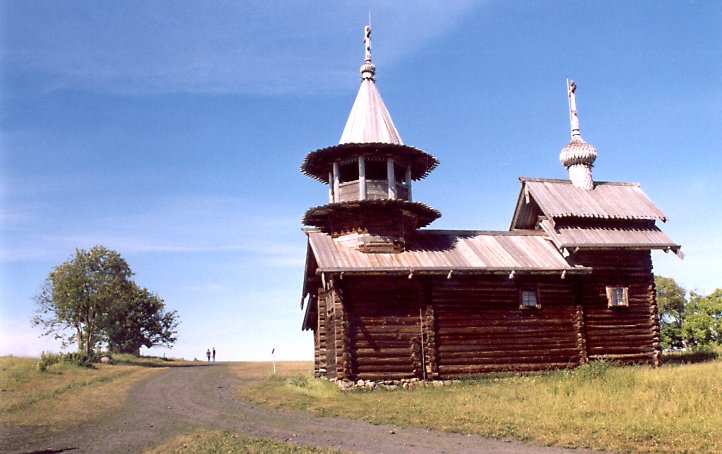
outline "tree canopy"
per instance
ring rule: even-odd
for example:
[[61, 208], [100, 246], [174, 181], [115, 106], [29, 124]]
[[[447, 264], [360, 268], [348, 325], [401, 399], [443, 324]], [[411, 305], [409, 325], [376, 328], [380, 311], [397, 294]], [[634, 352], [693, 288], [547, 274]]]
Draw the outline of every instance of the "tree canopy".
[[705, 297], [694, 291], [690, 292], [688, 300], [686, 290], [681, 287], [671, 278], [656, 276], [655, 281], [661, 333], [662, 348], [696, 348], [722, 344], [722, 289], [718, 289]]
[[140, 346], [172, 345], [176, 339], [177, 315], [175, 311], [165, 312], [163, 299], [144, 288], [140, 288], [131, 278], [133, 274], [128, 264], [119, 253], [99, 245], [87, 251], [78, 248], [71, 259], [55, 267], [49, 274], [40, 292], [35, 298], [38, 305], [38, 311], [32, 322], [34, 326], [42, 326], [45, 330], [44, 335], [52, 335], [63, 341], [63, 347], [77, 342], [79, 352], [91, 357], [99, 344], [106, 343], [113, 351], [138, 353]]
[[673, 279], [665, 277], [656, 276], [655, 281], [662, 342], [662, 347], [666, 349], [673, 348], [680, 348], [684, 347], [684, 341], [682, 333], [682, 326], [684, 321], [686, 301], [686, 290], [678, 285]]
[[110, 314], [105, 326], [107, 343], [111, 352], [118, 352], [138, 354], [141, 346], [149, 347], [162, 345], [170, 346], [176, 341], [177, 311], [163, 312], [164, 302], [159, 296], [144, 288], [140, 288], [134, 285], [125, 304], [122, 305], [121, 310]]
[[715, 344], [722, 345], [722, 289], [718, 289], [706, 296], [699, 295], [695, 292], [690, 292], [690, 298], [685, 311], [685, 320], [682, 327], [682, 334], [687, 340], [689, 344], [696, 347], [701, 346], [706, 346]]

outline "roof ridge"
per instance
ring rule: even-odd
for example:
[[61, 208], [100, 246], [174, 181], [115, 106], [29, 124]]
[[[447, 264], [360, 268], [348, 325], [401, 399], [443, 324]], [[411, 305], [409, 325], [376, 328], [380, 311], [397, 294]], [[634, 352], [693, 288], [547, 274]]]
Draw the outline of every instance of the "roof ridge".
[[460, 230], [452, 229], [419, 229], [416, 234], [427, 234], [431, 235], [436, 234], [446, 234], [469, 235], [488, 235], [511, 236], [544, 236], [546, 235], [543, 231], [528, 229], [523, 229], [508, 231], [510, 230], [472, 230], [458, 229]]
[[[519, 179], [522, 183], [529, 182], [539, 182], [560, 183], [572, 185], [571, 180], [566, 179], [548, 178], [528, 177], [520, 176]], [[604, 181], [594, 181], [595, 186], [600, 185], [632, 186], [641, 187], [641, 183], [637, 182], [626, 182]]]

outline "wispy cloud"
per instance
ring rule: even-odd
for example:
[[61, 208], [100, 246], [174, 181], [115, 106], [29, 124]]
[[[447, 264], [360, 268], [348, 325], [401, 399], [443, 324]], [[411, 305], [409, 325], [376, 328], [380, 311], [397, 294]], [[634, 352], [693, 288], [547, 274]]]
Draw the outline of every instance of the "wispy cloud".
[[138, 2], [95, 2], [91, 8], [84, 2], [47, 3], [30, 1], [13, 3], [5, 6], [3, 59], [10, 72], [33, 73], [47, 91], [66, 89], [138, 94], [179, 92], [265, 94], [317, 91], [320, 86], [326, 91], [348, 84], [349, 60], [348, 46], [351, 42], [359, 48], [357, 62], [361, 54], [361, 25], [366, 22], [367, 8], [372, 9], [375, 23], [383, 24], [383, 52], [389, 64], [447, 30], [473, 6], [475, 2], [438, 3], [429, 0], [414, 2], [373, 2], [369, 5], [319, 2], [204, 2], [200, 3]]
[[299, 229], [299, 220], [294, 216], [269, 216], [262, 213], [247, 214], [255, 210], [246, 206], [248, 202], [242, 199], [219, 197], [179, 197], [171, 199], [156, 200], [147, 207], [124, 213], [111, 212], [107, 217], [99, 216], [93, 219], [65, 219], [49, 231], [45, 225], [53, 219], [39, 217], [32, 210], [17, 216], [8, 213], [8, 224], [19, 231], [16, 237], [5, 225], [5, 244], [0, 253], [0, 262], [26, 262], [55, 260], [69, 256], [75, 248], [88, 248], [100, 244], [125, 254], [222, 253], [236, 253], [252, 261], [253, 266], [274, 266], [281, 267], [302, 266], [305, 249]]

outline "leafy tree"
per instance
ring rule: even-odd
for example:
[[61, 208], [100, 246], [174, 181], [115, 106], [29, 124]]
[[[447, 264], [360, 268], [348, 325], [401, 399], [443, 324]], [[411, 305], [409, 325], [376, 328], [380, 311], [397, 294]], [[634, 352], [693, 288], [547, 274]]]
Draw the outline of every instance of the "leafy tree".
[[63, 347], [77, 342], [79, 352], [86, 357], [91, 357], [99, 343], [106, 342], [114, 352], [128, 352], [138, 354], [141, 346], [171, 345], [176, 341], [177, 311], [165, 312], [163, 300], [157, 295], [144, 288], [140, 288], [131, 278], [133, 274], [127, 262], [116, 252], [101, 246], [96, 246], [88, 251], [76, 249], [74, 257], [51, 270], [40, 293], [35, 298], [39, 307], [37, 315], [32, 319], [33, 325], [45, 327], [44, 335], [52, 335], [63, 341]]
[[656, 295], [659, 315], [662, 347], [666, 349], [671, 348], [684, 348], [684, 337], [682, 333], [682, 327], [685, 320], [686, 290], [678, 285], [673, 279], [660, 276], [655, 276]]
[[722, 345], [722, 289], [716, 289], [714, 292], [706, 296], [699, 295], [695, 292], [691, 292], [690, 296], [690, 300], [685, 310], [685, 319], [682, 328], [682, 333], [691, 347], [701, 347], [717, 345]]
[[[40, 293], [35, 298], [39, 306], [38, 313], [32, 320], [34, 326], [44, 326], [46, 335], [53, 335], [62, 341], [64, 346], [77, 342], [79, 351], [88, 357], [92, 355], [101, 337], [105, 315], [115, 311], [122, 298], [132, 287], [130, 278], [132, 273], [127, 263], [117, 252], [109, 250], [102, 246], [96, 246], [88, 251], [77, 249], [73, 258], [55, 267], [50, 273]], [[67, 335], [67, 329], [72, 330], [72, 335]]]
[[126, 303], [121, 305], [118, 311], [110, 314], [105, 325], [108, 345], [110, 350], [115, 353], [130, 353], [138, 355], [141, 346], [150, 347], [157, 345], [171, 346], [176, 340], [177, 328], [178, 323], [176, 311], [164, 312], [164, 302], [159, 296], [146, 289], [134, 285], [131, 296]]

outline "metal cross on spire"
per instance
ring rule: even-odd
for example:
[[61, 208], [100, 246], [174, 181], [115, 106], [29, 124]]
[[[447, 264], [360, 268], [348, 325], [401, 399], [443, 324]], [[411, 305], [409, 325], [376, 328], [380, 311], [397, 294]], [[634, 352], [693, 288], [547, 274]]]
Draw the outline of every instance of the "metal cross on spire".
[[580, 136], [580, 131], [579, 122], [576, 105], [575, 93], [576, 89], [576, 85], [573, 80], [567, 83], [568, 92], [570, 113], [571, 133], [572, 138], [576, 136]]
[[364, 35], [365, 57], [365, 61], [361, 67], [361, 71], [362, 79], [367, 79], [375, 82], [375, 65], [371, 61], [371, 26], [365, 26]]
[[367, 25], [365, 28], [364, 42], [365, 46], [365, 61], [367, 62], [371, 62], [371, 27]]

